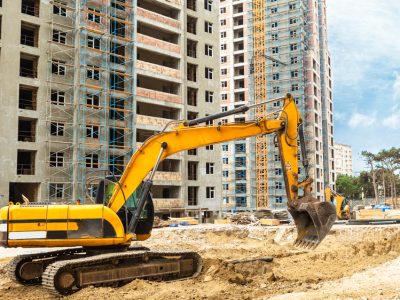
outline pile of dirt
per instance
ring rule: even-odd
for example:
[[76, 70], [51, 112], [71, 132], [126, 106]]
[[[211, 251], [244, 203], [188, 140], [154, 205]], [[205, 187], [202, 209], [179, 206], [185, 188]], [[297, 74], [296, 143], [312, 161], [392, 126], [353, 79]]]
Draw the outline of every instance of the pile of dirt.
[[[400, 226], [336, 226], [316, 250], [305, 250], [294, 247], [295, 228], [288, 226], [272, 228], [226, 225], [222, 226], [197, 226], [181, 228], [162, 228], [154, 231], [152, 238], [142, 244], [153, 249], [185, 249], [200, 252], [204, 262], [203, 271], [197, 278], [172, 282], [150, 282], [142, 280], [136, 280], [122, 287], [117, 288], [105, 287], [98, 288], [92, 287], [86, 288], [66, 298], [78, 300], [99, 299], [173, 299], [262, 299], [287, 293], [306, 293], [326, 287], [331, 280], [337, 280], [377, 266], [400, 257]], [[3, 299], [53, 299], [39, 287], [23, 287], [1, 276], [0, 283], [0, 292]], [[232, 263], [232, 260], [238, 260], [263, 257], [272, 256], [273, 262], [257, 261]], [[0, 266], [0, 273], [4, 275], [4, 271]]]

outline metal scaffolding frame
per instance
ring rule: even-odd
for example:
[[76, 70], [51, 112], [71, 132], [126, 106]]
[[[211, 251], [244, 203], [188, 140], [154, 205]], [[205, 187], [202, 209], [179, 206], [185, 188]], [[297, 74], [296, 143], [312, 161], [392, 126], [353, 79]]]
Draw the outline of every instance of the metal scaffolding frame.
[[[267, 60], [265, 56], [267, 47], [266, 32], [266, 0], [253, 0], [253, 47], [254, 89], [254, 102], [259, 103], [263, 101], [267, 98], [267, 92], [266, 88], [267, 84], [267, 79], [266, 68]], [[256, 137], [255, 158], [256, 186], [256, 208], [268, 207], [268, 160], [267, 158], [268, 154], [267, 143], [268, 139], [266, 135]], [[266, 106], [258, 106], [255, 113], [255, 118], [260, 119], [267, 114]]]
[[[49, 130], [48, 147], [50, 153], [62, 154], [64, 159], [63, 166], [50, 168], [49, 182], [62, 184], [64, 191], [62, 196], [49, 194], [48, 199], [65, 201], [79, 199], [83, 202], [90, 197], [88, 190], [95, 193], [95, 187], [100, 179], [107, 175], [119, 175], [130, 157], [135, 147], [134, 116], [135, 75], [134, 70], [136, 52], [134, 40], [136, 29], [135, 0], [117, 1], [80, 0], [82, 1], [70, 1], [65, 5], [66, 13], [58, 16], [51, 12], [50, 29], [53, 33], [54, 28], [65, 28], [68, 23], [67, 43], [56, 47], [52, 41], [49, 44], [48, 109], [47, 119], [49, 123], [58, 118], [66, 125], [66, 135], [56, 140]], [[63, 89], [69, 104], [63, 106], [61, 115], [55, 113], [61, 109], [51, 101], [52, 92], [59, 85], [69, 87]], [[54, 61], [68, 52], [67, 75], [63, 77], [53, 74]]]
[[[308, 48], [307, 15], [307, 3], [302, 0], [279, 2], [268, 2], [260, 0], [253, 0], [252, 20], [249, 24], [253, 26], [253, 48], [248, 50], [253, 53], [253, 66], [254, 76], [253, 80], [254, 102], [258, 103], [266, 99], [270, 99], [289, 92], [293, 95], [302, 114], [307, 110], [305, 94], [306, 84], [304, 62]], [[253, 146], [255, 151], [255, 158], [253, 158], [252, 173], [254, 173], [256, 200], [256, 208], [269, 207], [281, 208], [285, 206], [286, 196], [279, 155], [279, 151], [273, 135], [257, 137]], [[278, 110], [282, 105], [281, 100], [266, 106], [260, 107], [256, 112], [255, 118], [260, 118], [267, 113]]]

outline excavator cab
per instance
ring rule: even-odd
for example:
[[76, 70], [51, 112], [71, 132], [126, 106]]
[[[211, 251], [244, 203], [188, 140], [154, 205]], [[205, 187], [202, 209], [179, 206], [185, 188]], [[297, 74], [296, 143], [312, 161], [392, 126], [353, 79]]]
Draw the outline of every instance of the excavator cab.
[[[142, 235], [149, 235], [152, 229], [154, 221], [154, 205], [151, 193], [148, 193], [145, 205], [140, 215], [140, 218], [134, 232], [139, 238]], [[125, 201], [125, 205], [121, 207], [117, 214], [121, 220], [124, 227], [125, 231], [127, 231], [128, 225], [137, 209], [139, 198], [140, 191], [142, 190], [142, 184], [140, 184], [136, 190]], [[106, 177], [105, 179], [100, 181], [98, 185], [96, 197], [96, 204], [102, 204], [107, 206], [118, 183], [119, 178], [112, 177]]]

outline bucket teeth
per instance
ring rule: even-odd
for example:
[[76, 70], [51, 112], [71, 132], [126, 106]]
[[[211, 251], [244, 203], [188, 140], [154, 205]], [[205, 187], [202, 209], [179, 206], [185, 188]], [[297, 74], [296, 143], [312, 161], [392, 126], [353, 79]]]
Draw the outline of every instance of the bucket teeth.
[[303, 240], [297, 239], [294, 242], [294, 246], [300, 248], [313, 250], [314, 249], [319, 245], [319, 242], [317, 237], [314, 237], [310, 238], [304, 238]]

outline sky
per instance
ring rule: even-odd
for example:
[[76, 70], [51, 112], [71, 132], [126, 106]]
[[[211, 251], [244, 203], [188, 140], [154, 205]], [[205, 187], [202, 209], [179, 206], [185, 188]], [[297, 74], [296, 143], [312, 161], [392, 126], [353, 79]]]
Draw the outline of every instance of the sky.
[[327, 7], [329, 47], [331, 52], [333, 79], [334, 116], [334, 134], [335, 142], [352, 145], [353, 154], [353, 171], [357, 173], [367, 168], [361, 156], [361, 151], [366, 150], [375, 153], [384, 148], [400, 147], [400, 0], [386, 0], [382, 1], [370, 0], [326, 0]]

